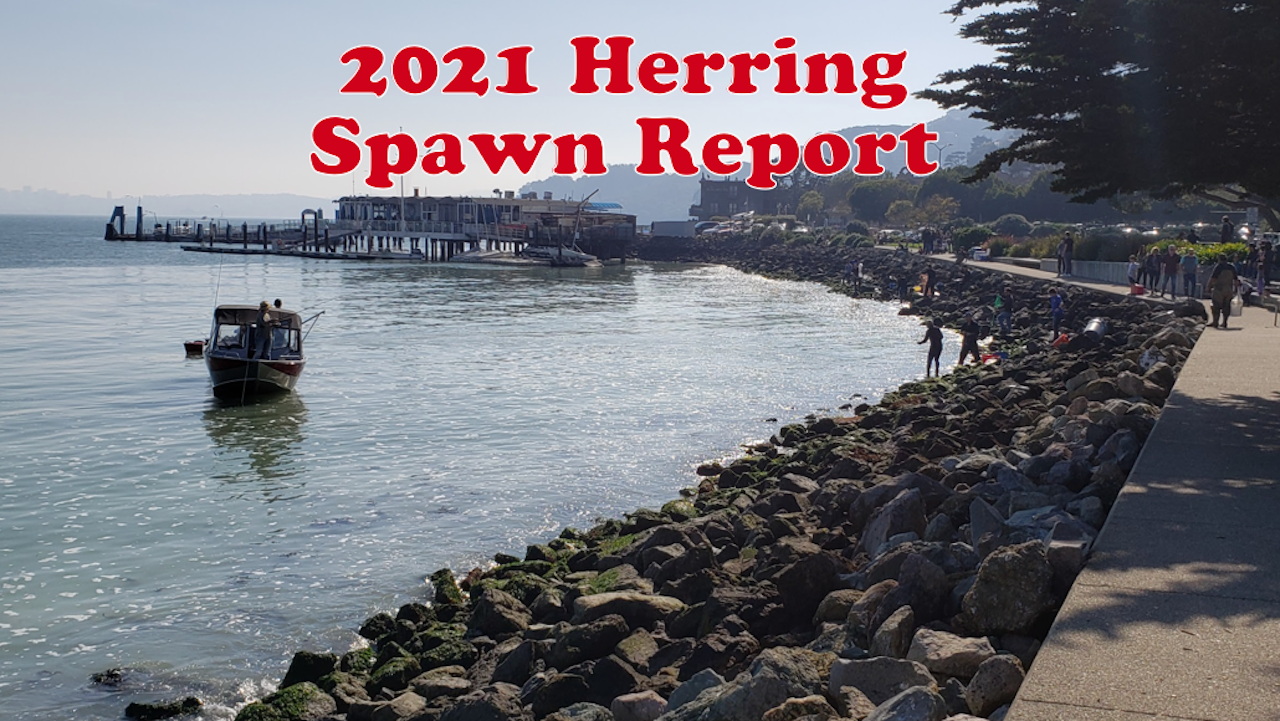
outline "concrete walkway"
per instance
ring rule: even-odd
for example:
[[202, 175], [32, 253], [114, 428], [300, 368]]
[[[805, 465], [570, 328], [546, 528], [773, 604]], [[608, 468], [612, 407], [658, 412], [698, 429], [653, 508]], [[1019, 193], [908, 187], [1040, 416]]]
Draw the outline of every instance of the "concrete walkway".
[[[1227, 330], [1207, 328], [1187, 361], [1167, 403], [1097, 541], [1088, 564], [1071, 591], [1006, 720], [1011, 721], [1140, 721], [1157, 718], [1227, 721], [1280, 721], [1280, 331], [1270, 310], [1250, 306]], [[973, 263], [978, 267], [1055, 281], [1053, 274], [994, 263]], [[1123, 295], [1125, 287], [1071, 279], [1056, 280]]]

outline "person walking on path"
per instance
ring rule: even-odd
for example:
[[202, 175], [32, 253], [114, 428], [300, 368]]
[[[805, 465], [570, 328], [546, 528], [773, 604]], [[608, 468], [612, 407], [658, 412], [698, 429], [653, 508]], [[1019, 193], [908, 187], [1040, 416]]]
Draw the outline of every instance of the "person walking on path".
[[1055, 340], [1059, 336], [1059, 331], [1064, 315], [1064, 309], [1063, 300], [1057, 288], [1051, 289], [1049, 298], [1052, 327], [1052, 336]]
[[1169, 246], [1161, 260], [1163, 273], [1163, 280], [1161, 286], [1161, 297], [1168, 291], [1170, 299], [1176, 300], [1177, 279], [1180, 273], [1180, 257], [1175, 247]]
[[[1212, 326], [1225, 329], [1231, 312], [1230, 306], [1239, 286], [1239, 280], [1234, 266], [1224, 258], [1215, 265], [1207, 285], [1211, 297], [1212, 315]], [[1221, 325], [1218, 324], [1221, 316]]]
[[1259, 244], [1258, 253], [1256, 279], [1256, 287], [1260, 295], [1266, 287], [1269, 281], [1269, 273], [1274, 251], [1270, 242], [1263, 241]]
[[1074, 250], [1074, 241], [1071, 231], [1066, 231], [1062, 243], [1062, 274], [1069, 277], [1073, 274], [1072, 262]]
[[926, 362], [926, 378], [930, 377], [930, 367], [932, 366], [935, 377], [940, 377], [940, 359], [943, 343], [943, 337], [941, 331], [932, 320], [927, 320], [925, 336], [918, 344], [929, 343], [928, 354]]
[[1229, 243], [1235, 241], [1235, 229], [1234, 225], [1228, 216], [1224, 215], [1222, 219], [1222, 224], [1220, 230], [1220, 243]]
[[1197, 290], [1198, 259], [1193, 248], [1187, 248], [1180, 262], [1183, 275], [1183, 281], [1184, 295], [1189, 298], [1194, 298], [1198, 297]]
[[1138, 261], [1138, 255], [1130, 255], [1127, 270], [1127, 277], [1132, 290], [1134, 286], [1141, 284], [1142, 269]]

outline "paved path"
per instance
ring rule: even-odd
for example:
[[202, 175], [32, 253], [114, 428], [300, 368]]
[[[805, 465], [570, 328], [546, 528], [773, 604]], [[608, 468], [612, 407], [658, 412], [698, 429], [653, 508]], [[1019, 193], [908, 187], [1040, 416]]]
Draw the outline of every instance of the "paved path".
[[[1225, 330], [1207, 328], [1186, 363], [1164, 409], [1098, 539], [1088, 565], [1072, 589], [1006, 720], [1011, 721], [1142, 721], [1155, 718], [1227, 721], [1280, 721], [1280, 331], [1270, 310], [1250, 307]], [[972, 264], [1036, 278], [1053, 279], [1052, 273], [991, 263]], [[1124, 287], [1071, 279], [1061, 281], [1117, 293], [1128, 292]]]

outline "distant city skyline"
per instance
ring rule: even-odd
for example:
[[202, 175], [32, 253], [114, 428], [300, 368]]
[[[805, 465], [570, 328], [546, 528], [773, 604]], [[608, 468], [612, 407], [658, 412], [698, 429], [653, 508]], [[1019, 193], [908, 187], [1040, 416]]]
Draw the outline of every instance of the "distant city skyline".
[[[190, 4], [151, 0], [63, 1], [10, 7], [0, 31], [0, 55], [10, 70], [0, 80], [9, 109], [0, 134], [0, 190], [30, 189], [117, 199], [166, 195], [285, 193], [330, 198], [350, 193], [393, 192], [366, 187], [367, 155], [355, 173], [327, 176], [311, 168], [312, 128], [327, 116], [354, 118], [360, 123], [359, 142], [374, 134], [404, 132], [419, 142], [440, 132], [464, 138], [473, 133], [595, 133], [603, 139], [606, 164], [635, 163], [640, 159], [637, 117], [679, 117], [691, 126], [691, 149], [715, 133], [812, 135], [854, 125], [918, 123], [942, 114], [935, 104], [911, 98], [891, 110], [869, 110], [856, 95], [774, 93], [770, 71], [758, 74], [759, 93], [728, 93], [729, 70], [709, 74], [712, 93], [572, 94], [574, 36], [634, 37], [630, 66], [633, 84], [640, 59], [651, 53], [783, 54], [774, 41], [791, 36], [799, 59], [815, 53], [847, 53], [857, 63], [870, 54], [908, 52], [899, 81], [912, 93], [929, 85], [942, 71], [990, 60], [991, 50], [957, 37], [960, 23], [941, 13], [952, 4], [946, 0], [741, 2], [615, 4], [490, 2], [482, 6], [397, 1], [361, 6], [324, 0], [308, 2]], [[414, 96], [394, 88], [392, 58], [401, 47], [424, 46], [439, 62], [449, 50], [467, 44], [484, 50], [492, 88], [505, 80], [505, 65], [495, 55], [507, 47], [533, 46], [527, 62], [533, 95], [450, 95], [439, 92], [459, 65], [439, 63], [439, 79], [431, 90]], [[545, 152], [526, 176], [509, 164], [495, 176], [472, 149], [464, 148], [467, 171], [457, 176], [427, 174], [418, 168], [404, 177], [404, 186], [432, 194], [486, 194], [553, 174], [554, 158]], [[377, 46], [386, 57], [378, 74], [393, 86], [382, 96], [339, 93], [356, 69], [339, 58], [354, 46]]]

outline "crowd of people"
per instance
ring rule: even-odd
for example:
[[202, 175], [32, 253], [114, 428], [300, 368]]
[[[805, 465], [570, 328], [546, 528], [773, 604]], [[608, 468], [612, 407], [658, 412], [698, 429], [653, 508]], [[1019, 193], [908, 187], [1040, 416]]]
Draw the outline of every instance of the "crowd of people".
[[[1163, 250], [1153, 247], [1130, 257], [1127, 274], [1130, 286], [1141, 286], [1160, 297], [1176, 299], [1178, 286], [1181, 280], [1182, 295], [1189, 298], [1198, 298], [1210, 289], [1198, 287], [1199, 261], [1194, 249], [1190, 247], [1179, 248], [1172, 245]], [[1231, 255], [1221, 260], [1231, 266], [1240, 286], [1240, 291], [1247, 304], [1254, 294], [1264, 292], [1272, 277], [1277, 253], [1270, 241], [1264, 241], [1249, 244], [1247, 253]], [[1179, 240], [1187, 240], [1181, 234]]]

